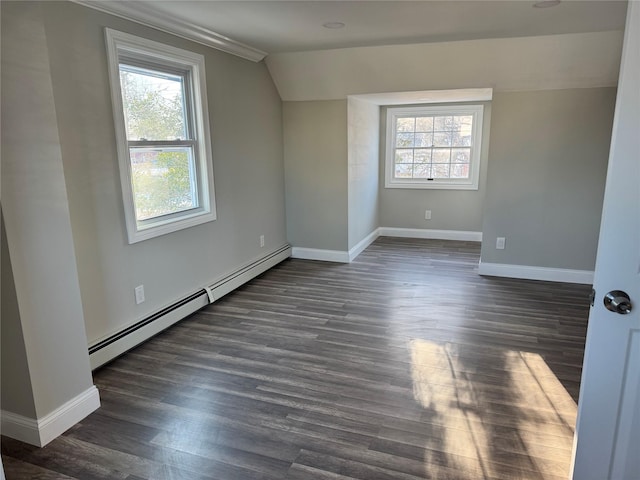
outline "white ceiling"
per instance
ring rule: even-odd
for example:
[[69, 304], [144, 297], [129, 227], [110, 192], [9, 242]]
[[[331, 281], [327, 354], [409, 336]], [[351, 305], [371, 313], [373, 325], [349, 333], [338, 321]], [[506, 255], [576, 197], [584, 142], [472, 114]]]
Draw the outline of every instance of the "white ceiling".
[[[149, 24], [153, 24], [153, 14], [172, 19], [200, 30], [214, 32], [267, 53], [291, 52], [349, 47], [468, 40], [486, 38], [501, 38], [617, 30], [624, 29], [626, 1], [607, 0], [601, 1], [564, 0], [557, 6], [550, 8], [533, 8], [533, 0], [495, 1], [478, 0], [468, 1], [194, 1], [190, 0], [148, 1], [126, 2], [128, 10], [136, 9], [150, 17]], [[341, 29], [328, 29], [321, 26], [327, 22], [342, 22], [347, 25]], [[105, 2], [112, 5], [125, 2]]]

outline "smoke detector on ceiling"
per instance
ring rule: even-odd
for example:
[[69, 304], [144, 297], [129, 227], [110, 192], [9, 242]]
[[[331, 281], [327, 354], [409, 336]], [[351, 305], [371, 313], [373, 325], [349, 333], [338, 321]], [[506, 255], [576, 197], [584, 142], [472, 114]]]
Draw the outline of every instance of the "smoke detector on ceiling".
[[556, 6], [560, 4], [562, 0], [543, 0], [535, 3], [533, 5], [534, 8], [547, 8]]
[[330, 29], [338, 29], [343, 28], [345, 27], [345, 23], [341, 22], [334, 21], [330, 22], [327, 22], [323, 24], [323, 27]]

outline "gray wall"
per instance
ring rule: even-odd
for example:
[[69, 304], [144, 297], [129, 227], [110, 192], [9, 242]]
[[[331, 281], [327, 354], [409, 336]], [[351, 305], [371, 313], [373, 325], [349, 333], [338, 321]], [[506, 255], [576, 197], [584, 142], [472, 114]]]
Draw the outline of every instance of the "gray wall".
[[[228, 272], [285, 244], [284, 185], [282, 131], [282, 104], [264, 63], [258, 64], [71, 3], [43, 3], [48, 47], [51, 59], [51, 72], [82, 296], [89, 343], [116, 331], [201, 288]], [[213, 164], [218, 220], [131, 245], [127, 244], [119, 179], [105, 49], [104, 26], [200, 53], [205, 56], [210, 120], [212, 128]], [[134, 288], [141, 283], [145, 286], [146, 301], [138, 306], [134, 300]], [[259, 235], [265, 235], [265, 248], [259, 246]]]
[[27, 362], [25, 366], [22, 349], [17, 345], [12, 358], [18, 364], [3, 366], [2, 389], [17, 389], [17, 395], [3, 396], [3, 409], [16, 413], [29, 414], [31, 403], [21, 398], [31, 387], [35, 417], [40, 418], [90, 389], [92, 385], [70, 216], [60, 146], [47, 40], [43, 22], [47, 14], [39, 3], [27, 2], [2, 2], [1, 80], [2, 126], [2, 204], [10, 262], [2, 261], [2, 269], [13, 269], [3, 272], [3, 277], [12, 277], [15, 288], [15, 298], [9, 284], [9, 310], [3, 308], [3, 323], [10, 327], [9, 331], [3, 329], [2, 343], [23, 341]]
[[[24, 378], [25, 365], [3, 365], [2, 378], [3, 402], [6, 390], [16, 387], [23, 393], [32, 388], [36, 417], [41, 417], [92, 386], [87, 345], [140, 319], [286, 243], [282, 124], [282, 104], [264, 63], [257, 64], [69, 2], [2, 2], [2, 201], [10, 263], [2, 261], [3, 277], [13, 278], [18, 308], [10, 302], [3, 309], [3, 343], [19, 341], [21, 327], [30, 378]], [[127, 243], [119, 179], [105, 49], [104, 26], [195, 51], [205, 55], [218, 220], [132, 245]], [[1, 406], [15, 413], [32, 414], [30, 404], [14, 405], [8, 401]], [[134, 286], [145, 284], [146, 302], [135, 305]], [[265, 235], [265, 248], [260, 248], [259, 235]]]
[[[387, 107], [381, 107], [380, 120], [380, 211], [380, 227], [468, 231], [480, 232], [482, 228], [482, 213], [486, 192], [487, 166], [492, 110], [491, 102], [480, 102], [484, 107], [480, 173], [478, 190], [444, 190], [384, 188], [386, 141], [386, 125]], [[432, 220], [424, 220], [426, 209], [432, 210]]]
[[[484, 212], [482, 262], [587, 270], [594, 268], [616, 92], [614, 88], [592, 88], [548, 91], [499, 93], [494, 94], [490, 147], [490, 159]], [[506, 237], [506, 247], [503, 251], [494, 249], [497, 236]]]
[[380, 109], [378, 105], [354, 98], [348, 98], [348, 234], [348, 246], [349, 250], [378, 228], [379, 224], [378, 213], [379, 155], [379, 121]]
[[293, 247], [298, 247], [345, 251], [348, 249], [347, 194], [347, 100], [325, 101], [283, 102], [285, 180], [286, 196], [287, 238]]
[[8, 251], [4, 219], [1, 220], [0, 255], [1, 268], [0, 300], [1, 308], [0, 315], [1, 319], [0, 326], [0, 376], [2, 382], [0, 406], [14, 413], [30, 418], [36, 418], [35, 406], [30, 376], [28, 367], [26, 350], [14, 282], [12, 269]]

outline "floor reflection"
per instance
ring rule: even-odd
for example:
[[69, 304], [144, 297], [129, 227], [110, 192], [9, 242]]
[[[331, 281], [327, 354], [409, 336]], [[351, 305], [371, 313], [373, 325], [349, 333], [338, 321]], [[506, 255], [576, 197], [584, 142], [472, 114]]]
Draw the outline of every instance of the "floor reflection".
[[488, 348], [466, 353], [449, 344], [441, 344], [416, 338], [409, 342], [414, 399], [423, 407], [430, 432], [425, 447], [425, 475], [437, 478], [449, 478], [452, 471], [464, 472], [471, 478], [517, 478], [542, 479], [567, 477], [577, 408], [576, 403], [538, 353]]

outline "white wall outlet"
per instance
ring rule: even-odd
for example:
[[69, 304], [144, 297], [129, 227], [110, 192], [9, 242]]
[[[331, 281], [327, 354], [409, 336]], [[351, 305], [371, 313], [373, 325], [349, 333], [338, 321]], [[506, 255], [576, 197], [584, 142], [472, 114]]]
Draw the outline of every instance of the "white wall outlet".
[[501, 250], [505, 249], [505, 237], [497, 237], [496, 242], [496, 249], [500, 249]]
[[425, 210], [425, 220], [429, 220], [433, 217], [431, 217], [431, 212], [432, 214], [431, 210]]
[[265, 246], [265, 240], [264, 235], [260, 235], [259, 241], [260, 245], [261, 248]]
[[135, 288], [135, 298], [136, 304], [140, 304], [144, 302], [145, 300], [144, 285], [140, 285], [136, 287]]

